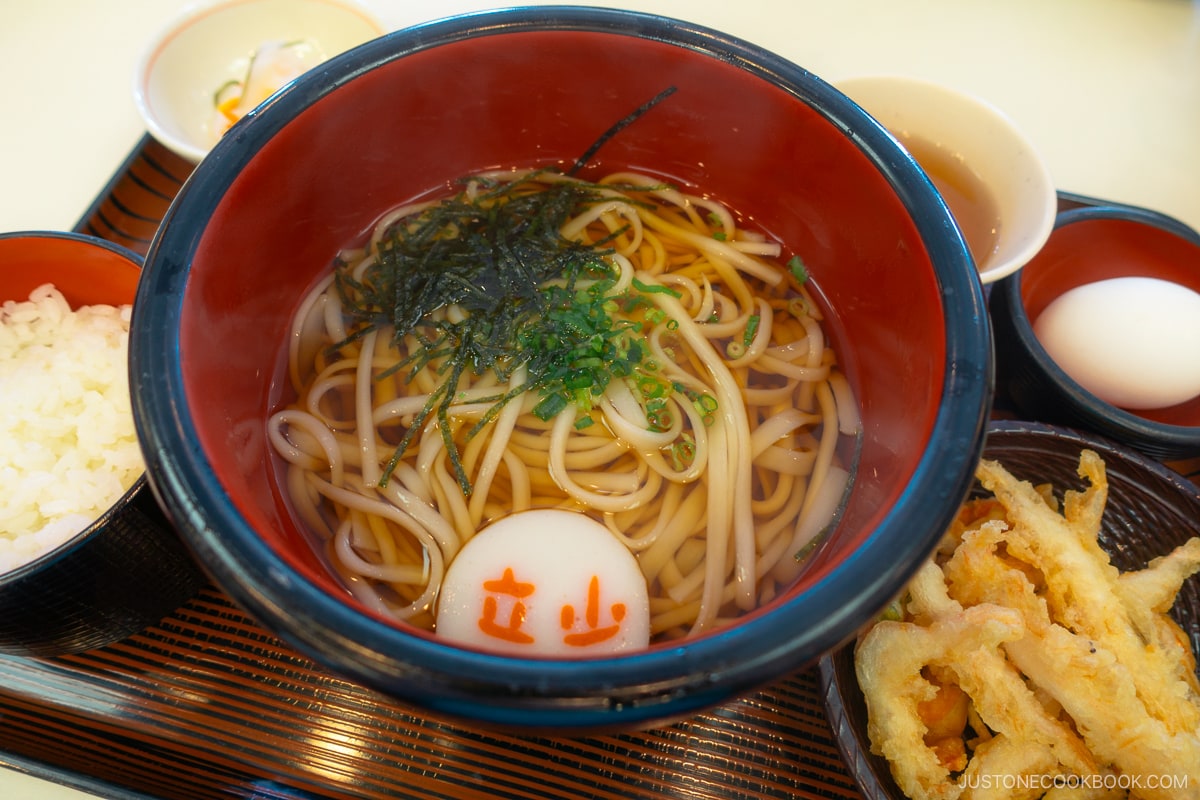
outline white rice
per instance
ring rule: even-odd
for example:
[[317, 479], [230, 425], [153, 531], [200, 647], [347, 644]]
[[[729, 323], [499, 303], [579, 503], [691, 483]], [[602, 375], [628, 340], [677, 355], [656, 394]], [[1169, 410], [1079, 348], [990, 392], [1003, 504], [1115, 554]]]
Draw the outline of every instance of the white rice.
[[7, 301], [0, 305], [0, 573], [32, 560], [76, 535], [106, 510], [143, 474], [144, 466], [134, 429], [129, 393], [126, 356], [131, 306], [85, 305], [74, 312], [54, 285], [45, 284], [32, 291], [28, 302]]

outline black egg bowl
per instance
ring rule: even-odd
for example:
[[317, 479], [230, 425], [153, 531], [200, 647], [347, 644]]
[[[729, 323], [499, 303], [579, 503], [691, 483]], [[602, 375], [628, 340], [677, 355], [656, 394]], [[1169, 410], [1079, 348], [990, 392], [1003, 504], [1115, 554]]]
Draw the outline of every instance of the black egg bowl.
[[[1118, 443], [1078, 430], [1029, 422], [996, 421], [989, 425], [983, 457], [1000, 461], [1015, 477], [1036, 483], [1051, 482], [1057, 490], [1085, 488], [1086, 484], [1077, 474], [1079, 454], [1084, 447], [1095, 451], [1104, 460], [1109, 486], [1108, 501], [1102, 521], [1100, 542], [1121, 571], [1140, 569], [1151, 559], [1164, 554], [1193, 536], [1200, 536], [1200, 488], [1171, 470]], [[904, 800], [905, 796], [895, 783], [886, 760], [872, 753], [867, 730], [867, 712], [854, 668], [853, 643], [823, 657], [819, 663], [822, 697], [835, 740], [849, 770], [867, 800]], [[1171, 613], [1191, 639], [1193, 650], [1200, 653], [1200, 574], [1185, 582]]]
[[1123, 409], [1101, 400], [1070, 377], [1052, 358], [1033, 333], [1033, 321], [1050, 299], [1075, 286], [1115, 277], [1136, 276], [1166, 279], [1200, 292], [1200, 233], [1178, 219], [1152, 210], [1059, 192], [1060, 208], [1052, 235], [1041, 251], [1021, 270], [990, 286], [989, 314], [993, 322], [997, 393], [1007, 397], [1024, 418], [1090, 430], [1162, 461], [1200, 457], [1200, 396], [1167, 409], [1138, 412]]

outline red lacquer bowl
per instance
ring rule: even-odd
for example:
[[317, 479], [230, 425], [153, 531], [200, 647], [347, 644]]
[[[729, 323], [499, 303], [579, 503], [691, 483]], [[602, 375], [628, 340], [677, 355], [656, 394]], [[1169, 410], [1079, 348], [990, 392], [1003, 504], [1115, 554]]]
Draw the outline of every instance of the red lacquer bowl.
[[[582, 8], [540, 8], [468, 15], [396, 32], [334, 59], [289, 87], [225, 136], [184, 186], [150, 250], [135, 312], [131, 366], [141, 385], [135, 408], [154, 485], [186, 538], [223, 588], [267, 627], [335, 671], [420, 706], [483, 723], [575, 731], [674, 719], [789, 673], [845, 640], [890, 599], [933, 546], [968, 487], [991, 404], [990, 333], [980, 285], [957, 228], [926, 176], [884, 130], [846, 97], [795, 64], [719, 32], [652, 15]], [[864, 424], [855, 482], [839, 526], [790, 592], [720, 632], [622, 657], [574, 661], [528, 660], [463, 649], [375, 615], [350, 597], [312, 551], [274, 487], [264, 425], [290, 316], [307, 288], [386, 208], [471, 172], [499, 166], [571, 165], [612, 124], [671, 85], [677, 92], [600, 148], [590, 163], [595, 170], [641, 169], [713, 195], [804, 256], [858, 399]]]

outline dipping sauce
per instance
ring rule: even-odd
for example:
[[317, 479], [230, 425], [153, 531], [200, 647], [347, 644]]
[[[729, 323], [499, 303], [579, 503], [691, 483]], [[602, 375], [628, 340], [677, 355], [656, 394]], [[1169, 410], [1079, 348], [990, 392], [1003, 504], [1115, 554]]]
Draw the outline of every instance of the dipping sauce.
[[1001, 221], [996, 201], [984, 183], [959, 154], [954, 153], [942, 145], [921, 137], [900, 135], [902, 143], [926, 173], [945, 201], [961, 230], [977, 266], [982, 269], [997, 250]]
[[1128, 277], [1105, 280], [1073, 288], [1049, 304], [1034, 323], [1034, 333], [1054, 361], [1076, 382], [1104, 401], [1129, 410], [1159, 409], [1183, 403], [1200, 394], [1200, 295], [1185, 286], [1156, 278]]

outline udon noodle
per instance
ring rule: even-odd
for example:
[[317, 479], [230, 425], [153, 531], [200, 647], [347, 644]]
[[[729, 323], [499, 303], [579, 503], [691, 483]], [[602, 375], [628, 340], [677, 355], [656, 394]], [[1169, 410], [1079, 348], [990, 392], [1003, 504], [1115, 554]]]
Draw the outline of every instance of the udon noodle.
[[[295, 401], [271, 416], [268, 429], [294, 510], [352, 594], [378, 611], [432, 628], [441, 577], [464, 543], [491, 520], [527, 508], [577, 509], [604, 523], [636, 556], [650, 589], [653, 634], [660, 638], [694, 635], [770, 600], [799, 575], [805, 553], [827, 528], [849, 483], [839, 438], [858, 432], [857, 409], [828, 342], [798, 259], [783, 263], [780, 245], [741, 227], [727, 207], [636, 174], [614, 174], [587, 184], [554, 172], [480, 174], [466, 182], [453, 202], [487, 216], [509, 204], [571, 185], [571, 208], [553, 224], [560, 246], [586, 259], [578, 272], [542, 276], [536, 292], [517, 290], [470, 350], [460, 325], [476, 313], [471, 288], [401, 315], [378, 298], [383, 273], [402, 277], [417, 268], [396, 254], [425, 238], [441, 245], [473, 224], [459, 218], [434, 230], [430, 220], [448, 201], [421, 202], [399, 207], [379, 220], [365, 245], [341, 253], [332, 272], [313, 288], [295, 315], [287, 368]], [[540, 298], [546, 305], [524, 317], [515, 336], [491, 362], [477, 351], [514, 317], [512, 308]], [[508, 284], [478, 263], [489, 297]], [[427, 289], [431, 281], [386, 285], [396, 295]], [[507, 232], [483, 260], [521, 244]]]

